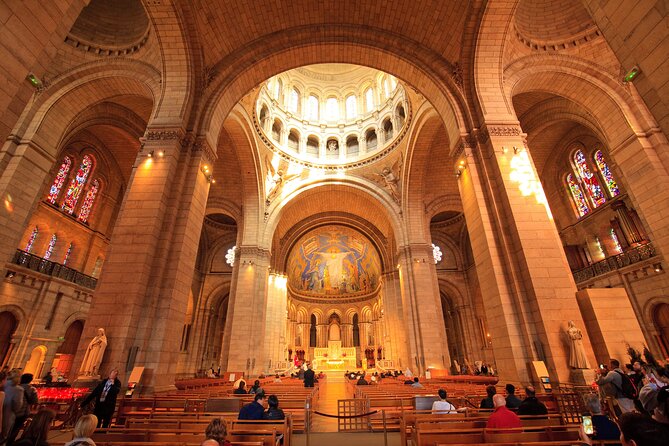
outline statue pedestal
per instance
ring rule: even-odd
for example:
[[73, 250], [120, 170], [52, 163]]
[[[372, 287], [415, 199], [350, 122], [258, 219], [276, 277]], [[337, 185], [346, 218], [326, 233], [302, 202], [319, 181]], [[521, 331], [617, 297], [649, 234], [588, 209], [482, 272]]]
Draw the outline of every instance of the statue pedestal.
[[74, 382], [72, 383], [72, 387], [77, 388], [93, 388], [101, 379], [99, 375], [91, 375], [89, 376], [78, 376]]
[[581, 385], [588, 386], [592, 384], [595, 380], [595, 371], [591, 369], [571, 369], [570, 374], [570, 382], [576, 385]]

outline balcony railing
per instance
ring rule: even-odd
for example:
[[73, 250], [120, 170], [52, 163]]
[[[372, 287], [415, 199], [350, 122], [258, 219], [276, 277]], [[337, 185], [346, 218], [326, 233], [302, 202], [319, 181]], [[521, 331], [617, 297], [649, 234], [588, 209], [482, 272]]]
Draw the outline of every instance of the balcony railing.
[[646, 243], [617, 255], [609, 257], [603, 260], [593, 264], [585, 268], [574, 272], [573, 275], [576, 283], [580, 283], [598, 276], [603, 275], [628, 266], [654, 257], [656, 253], [652, 243]]
[[14, 257], [12, 263], [40, 273], [65, 280], [90, 289], [94, 290], [97, 284], [97, 279], [91, 276], [86, 275], [78, 271], [61, 264], [54, 262], [48, 260], [25, 251], [17, 249]]

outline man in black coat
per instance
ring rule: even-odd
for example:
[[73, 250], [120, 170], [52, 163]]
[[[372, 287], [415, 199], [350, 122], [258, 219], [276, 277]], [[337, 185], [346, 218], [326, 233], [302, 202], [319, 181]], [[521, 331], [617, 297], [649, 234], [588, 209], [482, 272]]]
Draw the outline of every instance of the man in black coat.
[[307, 370], [304, 373], [304, 387], [314, 387], [315, 379], [315, 373], [312, 369], [311, 365], [309, 365]]
[[518, 408], [517, 415], [546, 415], [548, 412], [546, 406], [542, 403], [536, 398], [535, 390], [533, 386], [527, 386], [525, 389], [526, 398], [522, 401]]
[[98, 427], [107, 428], [111, 422], [115, 410], [117, 397], [121, 389], [121, 382], [117, 379], [118, 371], [115, 369], [110, 372], [108, 379], [102, 381], [81, 403], [81, 407], [87, 405], [91, 400], [95, 399], [95, 406], [94, 413], [98, 419]]

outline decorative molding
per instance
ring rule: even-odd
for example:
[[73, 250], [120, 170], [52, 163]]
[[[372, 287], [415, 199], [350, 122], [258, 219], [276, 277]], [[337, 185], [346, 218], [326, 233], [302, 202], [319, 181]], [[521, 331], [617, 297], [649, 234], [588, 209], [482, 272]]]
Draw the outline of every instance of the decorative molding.
[[455, 84], [460, 90], [464, 90], [464, 86], [463, 73], [462, 68], [459, 62], [456, 62], [452, 67], [451, 72], [451, 76]]
[[521, 33], [518, 29], [514, 27], [515, 35], [520, 42], [529, 48], [536, 51], [559, 51], [573, 48], [588, 43], [601, 37], [602, 35], [600, 31], [594, 23], [586, 29], [568, 38], [556, 40], [542, 40], [529, 38]]
[[195, 141], [193, 145], [193, 151], [197, 153], [201, 153], [206, 160], [208, 162], [212, 164], [218, 159], [216, 151], [212, 148], [208, 141], [205, 137], [198, 137]]
[[148, 40], [150, 32], [150, 26], [147, 26], [145, 33], [135, 42], [127, 45], [119, 46], [108, 46], [96, 44], [77, 37], [72, 34], [67, 35], [64, 41], [67, 44], [78, 50], [93, 54], [98, 56], [109, 57], [125, 56], [133, 54], [137, 52], [144, 47]]

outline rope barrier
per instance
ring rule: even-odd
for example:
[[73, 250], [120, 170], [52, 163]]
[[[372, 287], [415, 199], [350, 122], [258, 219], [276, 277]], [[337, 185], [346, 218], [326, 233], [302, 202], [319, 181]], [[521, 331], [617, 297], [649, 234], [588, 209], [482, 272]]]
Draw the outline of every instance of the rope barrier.
[[331, 418], [344, 419], [349, 419], [363, 417], [369, 416], [378, 413], [378, 409], [374, 411], [363, 414], [355, 415], [343, 416], [327, 414], [321, 412], [315, 411], [312, 412], [318, 415]]

